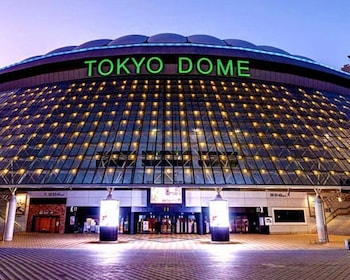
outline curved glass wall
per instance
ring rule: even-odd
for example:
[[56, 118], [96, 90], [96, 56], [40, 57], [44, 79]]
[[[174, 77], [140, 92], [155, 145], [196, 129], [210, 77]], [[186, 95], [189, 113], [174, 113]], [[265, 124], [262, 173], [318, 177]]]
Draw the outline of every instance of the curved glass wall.
[[235, 81], [222, 79], [202, 80], [197, 77], [190, 79], [182, 77], [158, 77], [158, 79], [142, 77], [138, 79], [119, 79], [91, 80], [50, 84], [38, 87], [0, 93], [0, 184], [67, 184], [90, 185], [113, 184], [117, 186], [157, 184], [178, 185], [269, 185], [338, 185], [350, 176], [350, 97], [309, 89], [276, 84]]

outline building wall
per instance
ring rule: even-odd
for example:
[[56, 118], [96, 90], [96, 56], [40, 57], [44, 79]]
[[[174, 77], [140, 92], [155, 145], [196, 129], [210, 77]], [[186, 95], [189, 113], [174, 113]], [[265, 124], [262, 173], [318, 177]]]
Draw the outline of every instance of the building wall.
[[[292, 192], [288, 195], [287, 193], [275, 192], [266, 192], [267, 198], [267, 205], [269, 213], [268, 214], [274, 218], [271, 226], [270, 224], [270, 233], [306, 233], [311, 232], [311, 230], [315, 224], [315, 220], [310, 214], [309, 207], [307, 199], [307, 193], [303, 192]], [[305, 219], [305, 223], [276, 223], [274, 215], [274, 210], [282, 210], [280, 209], [289, 210], [304, 210]]]
[[[67, 194], [67, 207], [78, 206], [100, 206], [101, 200], [106, 198], [109, 192], [106, 191], [68, 191]], [[118, 199], [120, 202], [120, 207], [147, 207], [147, 190], [116, 190], [112, 192], [112, 198]]]
[[[310, 206], [308, 200], [308, 194], [305, 192], [300, 192], [256, 191], [241, 191], [225, 190], [221, 192], [222, 197], [229, 202], [229, 207], [252, 207], [268, 209], [268, 213], [264, 213], [264, 216], [272, 217], [272, 223], [269, 225], [270, 233], [308, 233], [314, 228], [315, 220], [310, 214]], [[51, 212], [54, 215], [60, 215], [60, 232], [64, 232], [64, 220], [66, 207], [100, 207], [100, 201], [108, 195], [108, 191], [70, 191], [55, 193], [45, 192], [45, 195], [49, 197], [60, 195], [64, 195], [67, 199], [67, 205], [33, 205], [29, 207], [27, 230], [30, 231], [33, 215], [40, 213], [38, 212], [47, 213]], [[112, 195], [114, 199], [119, 199], [121, 207], [148, 207], [147, 189], [140, 189], [138, 190], [115, 190]], [[215, 198], [216, 194], [214, 190], [209, 190], [189, 189], [185, 191], [185, 207], [201, 209], [201, 207], [209, 207], [209, 201]], [[280, 210], [304, 210], [305, 222], [297, 223], [276, 223], [273, 211], [277, 209]], [[31, 196], [38, 197], [42, 197], [43, 192], [31, 192]]]
[[[289, 192], [260, 191], [228, 191], [224, 190], [221, 194], [223, 198], [229, 202], [229, 207], [267, 207], [268, 211], [267, 215], [272, 218], [272, 223], [270, 226], [270, 233], [306, 233], [311, 231], [315, 224], [315, 220], [310, 214], [307, 198], [307, 193], [303, 192]], [[186, 206], [196, 207], [194, 206], [208, 207], [210, 200], [214, 199], [216, 194], [215, 191], [188, 190], [186, 193]], [[274, 209], [283, 210], [304, 210], [305, 222], [303, 223], [276, 223], [274, 215]]]

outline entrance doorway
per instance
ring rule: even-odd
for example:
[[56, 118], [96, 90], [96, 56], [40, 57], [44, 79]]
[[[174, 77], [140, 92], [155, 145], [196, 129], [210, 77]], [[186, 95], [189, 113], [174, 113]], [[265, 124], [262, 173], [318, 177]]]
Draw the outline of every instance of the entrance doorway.
[[[257, 207], [233, 207], [231, 208], [230, 209], [230, 232], [233, 233], [257, 233], [261, 232], [261, 227], [259, 224], [259, 217], [263, 215], [264, 214], [257, 211]], [[263, 210], [267, 212], [267, 209]]]
[[135, 223], [136, 233], [160, 233], [164, 234], [169, 233], [198, 233], [198, 222], [195, 214], [183, 213], [135, 213]]
[[38, 232], [55, 233], [59, 233], [60, 217], [61, 216], [33, 216], [32, 232]]
[[249, 226], [249, 220], [247, 216], [237, 216], [231, 220], [231, 232], [234, 233], [247, 233], [251, 231], [252, 230]]

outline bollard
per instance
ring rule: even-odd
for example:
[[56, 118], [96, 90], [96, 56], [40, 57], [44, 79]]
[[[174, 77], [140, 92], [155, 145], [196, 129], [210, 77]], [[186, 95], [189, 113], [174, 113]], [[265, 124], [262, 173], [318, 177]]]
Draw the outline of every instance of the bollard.
[[350, 250], [350, 240], [348, 239], [343, 240], [345, 241], [345, 248], [349, 250]]

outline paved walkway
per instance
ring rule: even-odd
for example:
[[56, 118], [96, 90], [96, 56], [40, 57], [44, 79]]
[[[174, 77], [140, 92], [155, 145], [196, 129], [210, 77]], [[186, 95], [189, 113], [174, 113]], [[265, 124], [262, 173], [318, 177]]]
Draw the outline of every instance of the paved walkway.
[[[189, 234], [139, 234], [133, 235], [123, 234], [119, 234], [117, 242], [99, 242], [99, 234], [58, 234], [36, 233], [20, 233], [14, 235], [13, 241], [9, 242], [0, 242], [0, 248], [65, 248], [69, 249], [76, 248], [81, 248], [88, 249], [105, 245], [128, 249], [150, 249], [154, 250], [161, 249], [177, 249], [190, 250], [216, 246], [216, 244], [211, 242], [211, 238], [210, 234], [205, 235]], [[306, 250], [345, 249], [345, 239], [350, 239], [350, 236], [341, 236], [335, 235], [329, 236], [329, 243], [319, 243], [317, 235], [313, 234], [278, 235], [244, 234], [230, 234], [230, 242], [224, 244], [239, 250], [292, 250], [301, 249]]]
[[203, 280], [241, 279], [278, 280], [346, 280], [350, 279], [350, 250], [345, 249], [344, 240], [350, 236], [330, 236], [330, 242], [325, 244], [318, 244], [316, 235], [253, 235], [235, 234], [230, 236], [230, 243], [212, 243], [209, 235], [158, 235], [154, 234], [140, 235], [119, 235], [118, 242], [100, 242], [97, 234], [52, 234], [22, 233], [14, 235], [14, 240], [10, 242], [0, 242], [0, 280], [60, 280], [64, 279], [77, 280], [107, 280], [111, 279], [136, 280]]

